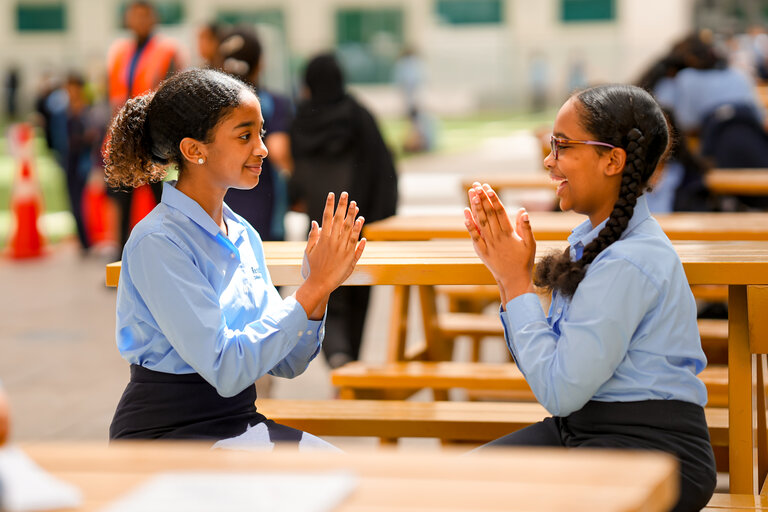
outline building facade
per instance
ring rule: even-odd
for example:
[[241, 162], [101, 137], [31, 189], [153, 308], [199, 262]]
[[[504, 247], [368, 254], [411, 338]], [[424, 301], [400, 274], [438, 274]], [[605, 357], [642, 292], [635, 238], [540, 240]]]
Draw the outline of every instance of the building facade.
[[[397, 92], [391, 83], [392, 69], [405, 46], [414, 49], [422, 63], [425, 79], [422, 93], [431, 111], [454, 113], [491, 108], [520, 108], [528, 105], [537, 93], [548, 104], [558, 104], [573, 86], [599, 82], [632, 81], [655, 58], [693, 28], [695, 0], [216, 0], [156, 0], [163, 22], [160, 31], [179, 40], [187, 48], [192, 62], [197, 62], [196, 32], [207, 21], [254, 23], [259, 25], [267, 45], [267, 82], [274, 87], [296, 93], [296, 75], [308, 57], [322, 50], [337, 50], [351, 80], [381, 113], [400, 113]], [[16, 66], [22, 72], [22, 103], [29, 109], [38, 83], [45, 73], [61, 74], [76, 68], [96, 82], [103, 76], [106, 51], [113, 39], [127, 35], [120, 22], [126, 0], [0, 0], [0, 72]]]

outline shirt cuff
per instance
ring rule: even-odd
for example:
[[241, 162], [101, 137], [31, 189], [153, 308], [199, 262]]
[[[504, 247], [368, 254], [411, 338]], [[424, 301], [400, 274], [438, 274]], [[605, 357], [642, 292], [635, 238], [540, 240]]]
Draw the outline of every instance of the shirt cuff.
[[530, 323], [542, 321], [546, 323], [546, 318], [539, 299], [537, 295], [533, 293], [526, 293], [510, 300], [505, 307], [506, 311], [502, 313], [508, 323], [509, 328], [513, 333], [521, 330]]

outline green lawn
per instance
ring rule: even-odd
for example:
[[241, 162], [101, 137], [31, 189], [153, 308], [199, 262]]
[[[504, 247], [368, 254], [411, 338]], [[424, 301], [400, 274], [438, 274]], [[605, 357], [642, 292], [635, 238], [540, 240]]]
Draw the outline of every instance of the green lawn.
[[[436, 153], [468, 151], [478, 147], [488, 138], [503, 136], [522, 129], [534, 129], [543, 124], [551, 123], [554, 118], [554, 112], [547, 112], [539, 114], [521, 114], [496, 112], [476, 115], [470, 118], [456, 119], [436, 119]], [[56, 241], [74, 232], [74, 221], [69, 213], [64, 174], [46, 147], [43, 139], [38, 137], [35, 142], [35, 155], [34, 164], [43, 197], [45, 214], [41, 224], [48, 241]], [[19, 166], [8, 153], [5, 139], [0, 137], [0, 248], [5, 247], [10, 229], [10, 200], [13, 180]], [[386, 141], [395, 152], [398, 159], [409, 158], [399, 150], [408, 124], [403, 120], [386, 119], [379, 122]]]

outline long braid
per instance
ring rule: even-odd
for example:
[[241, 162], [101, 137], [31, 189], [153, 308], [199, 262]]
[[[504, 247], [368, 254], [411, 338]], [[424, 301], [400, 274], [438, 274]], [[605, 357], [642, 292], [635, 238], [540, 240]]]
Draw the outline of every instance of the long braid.
[[[607, 135], [598, 138], [625, 149], [627, 156], [621, 179], [620, 189], [613, 209], [604, 227], [593, 241], [586, 245], [580, 259], [572, 261], [569, 247], [562, 253], [545, 256], [537, 265], [534, 281], [537, 286], [559, 291], [563, 295], [571, 297], [584, 277], [588, 267], [602, 251], [618, 240], [625, 231], [632, 216], [639, 196], [643, 193], [652, 174], [668, 143], [668, 133], [665, 119], [658, 106], [650, 99], [651, 105], [655, 105], [656, 111], [652, 112], [643, 105], [634, 105], [639, 89], [625, 86], [605, 86], [595, 95], [618, 96], [613, 100], [621, 100], [632, 126], [621, 135], [614, 132], [612, 139]], [[596, 134], [599, 129], [607, 132], [617, 117], [587, 104], [591, 132]], [[621, 98], [619, 93], [632, 93], [631, 98]], [[644, 127], [651, 135], [650, 140], [640, 127]], [[587, 90], [584, 94], [588, 94], [593, 90]], [[649, 99], [639, 98], [645, 102]]]

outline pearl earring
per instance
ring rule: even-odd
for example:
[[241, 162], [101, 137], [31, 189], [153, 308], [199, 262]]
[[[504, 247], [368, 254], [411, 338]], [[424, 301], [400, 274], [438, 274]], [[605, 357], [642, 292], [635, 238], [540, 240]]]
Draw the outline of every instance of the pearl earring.
[[205, 161], [202, 157], [198, 159], [198, 164], [203, 164]]

